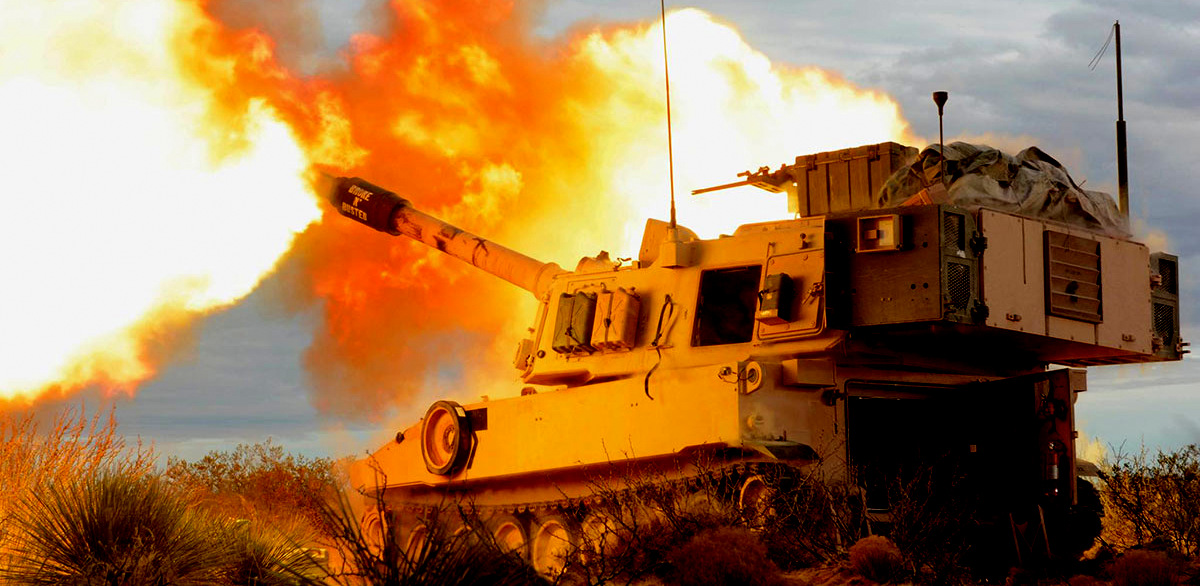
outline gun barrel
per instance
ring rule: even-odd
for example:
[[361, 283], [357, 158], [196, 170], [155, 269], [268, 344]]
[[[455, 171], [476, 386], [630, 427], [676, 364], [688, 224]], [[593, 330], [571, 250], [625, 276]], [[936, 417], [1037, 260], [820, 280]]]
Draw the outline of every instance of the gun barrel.
[[426, 244], [529, 291], [539, 298], [544, 295], [555, 276], [567, 272], [556, 264], [542, 262], [465, 231], [414, 208], [411, 203], [392, 192], [355, 177], [324, 178], [323, 188], [327, 191], [330, 201], [341, 214], [378, 230], [394, 235], [403, 235]]
[[692, 190], [692, 195], [698, 195], [715, 191], [736, 187], [744, 186], [753, 184], [753, 182], [749, 180], [742, 180], [734, 182], [713, 186]]

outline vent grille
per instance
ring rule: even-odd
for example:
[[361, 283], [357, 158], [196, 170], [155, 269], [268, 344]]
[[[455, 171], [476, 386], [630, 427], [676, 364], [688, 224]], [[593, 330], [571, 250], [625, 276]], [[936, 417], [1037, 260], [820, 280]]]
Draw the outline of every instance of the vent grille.
[[947, 278], [947, 291], [950, 303], [959, 310], [965, 310], [968, 306], [972, 297], [971, 276], [971, 266], [964, 264], [951, 262], [946, 264]]
[[943, 230], [945, 246], [958, 251], [964, 250], [963, 231], [964, 217], [958, 214], [946, 213], [943, 217]]
[[1048, 314], [1061, 317], [1096, 323], [1102, 320], [1100, 243], [1095, 240], [1047, 230], [1045, 234], [1046, 274], [1046, 293]]
[[1162, 341], [1165, 347], [1170, 348], [1174, 348], [1176, 344], [1175, 310], [1172, 305], [1161, 303], [1153, 303], [1153, 316], [1155, 332]]
[[1172, 295], [1178, 295], [1178, 288], [1177, 265], [1175, 261], [1164, 258], [1158, 258], [1158, 272], [1162, 280], [1162, 289], [1166, 292]]

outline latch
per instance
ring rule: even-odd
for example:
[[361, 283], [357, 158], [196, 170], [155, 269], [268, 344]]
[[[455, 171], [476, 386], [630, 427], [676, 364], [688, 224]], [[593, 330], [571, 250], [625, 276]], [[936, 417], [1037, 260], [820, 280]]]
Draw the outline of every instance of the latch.
[[978, 232], [975, 232], [970, 240], [970, 246], [975, 256], [982, 256], [988, 245], [987, 238]]
[[810, 304], [816, 301], [818, 298], [823, 296], [824, 292], [824, 281], [819, 281], [812, 284], [806, 295], [805, 303]]

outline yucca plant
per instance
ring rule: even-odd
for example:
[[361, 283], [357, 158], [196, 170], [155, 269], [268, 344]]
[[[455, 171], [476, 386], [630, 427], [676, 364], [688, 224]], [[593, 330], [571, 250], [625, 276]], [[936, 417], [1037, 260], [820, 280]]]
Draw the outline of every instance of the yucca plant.
[[30, 491], [13, 514], [15, 541], [9, 566], [0, 570], [0, 576], [12, 583], [33, 585], [68, 584], [126, 585], [213, 584], [219, 579], [219, 570], [229, 564], [229, 549], [220, 545], [219, 530], [202, 512], [181, 502], [155, 476], [103, 471], [96, 474], [49, 484], [42, 490]]
[[89, 416], [82, 408], [67, 408], [56, 415], [49, 425], [39, 424], [32, 411], [0, 413], [0, 498], [0, 568], [6, 566], [14, 522], [12, 515], [19, 510], [22, 499], [43, 484], [70, 482], [79, 477], [93, 474], [102, 469], [121, 469], [133, 475], [148, 474], [153, 465], [154, 452], [139, 442], [129, 446], [118, 432], [114, 412], [110, 410], [105, 418], [101, 411]]
[[221, 583], [233, 586], [302, 586], [323, 584], [324, 570], [311, 554], [309, 549], [301, 546], [306, 540], [298, 530], [242, 520], [224, 525], [224, 545], [227, 549], [227, 557], [221, 570]]

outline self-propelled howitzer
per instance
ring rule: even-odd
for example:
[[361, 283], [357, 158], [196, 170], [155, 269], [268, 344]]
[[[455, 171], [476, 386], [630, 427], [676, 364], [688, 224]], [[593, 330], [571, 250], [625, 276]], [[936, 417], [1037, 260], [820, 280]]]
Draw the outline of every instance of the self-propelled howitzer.
[[740, 226], [730, 235], [704, 241], [685, 228], [648, 220], [638, 258], [625, 266], [600, 257], [585, 259], [571, 272], [512, 251], [426, 215], [399, 196], [356, 178], [331, 180], [331, 200], [342, 214], [382, 231], [416, 239], [533, 292], [539, 303], [528, 338], [519, 341], [514, 361], [524, 385], [515, 385], [513, 397], [466, 404], [442, 400], [355, 469], [354, 483], [369, 493], [382, 481], [390, 513], [365, 520], [371, 530], [399, 531], [402, 542], [423, 540], [425, 515], [449, 497], [463, 497], [490, 522], [499, 540], [523, 551], [540, 570], [552, 571], [563, 543], [575, 543], [592, 518], [587, 503], [598, 475], [612, 468], [685, 483], [696, 474], [719, 478], [720, 498], [747, 511], [761, 506], [777, 470], [820, 467], [824, 478], [858, 487], [876, 528], [887, 526], [887, 484], [901, 474], [952, 458], [966, 474], [987, 480], [970, 486], [984, 509], [979, 517], [997, 539], [1017, 540], [1015, 551], [1048, 537], [1054, 555], [1069, 555], [1095, 537], [1070, 528], [1073, 519], [1093, 516], [1090, 486], [1077, 480], [1073, 405], [1078, 393], [1086, 390], [1086, 366], [1176, 360], [1180, 357], [1177, 260], [1126, 238], [1066, 223], [980, 207], [962, 208], [940, 202], [875, 210], [871, 205], [884, 180], [915, 150], [886, 143], [797, 158], [784, 187], [804, 195], [808, 217]]

